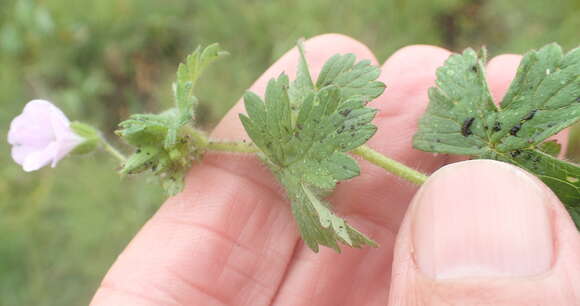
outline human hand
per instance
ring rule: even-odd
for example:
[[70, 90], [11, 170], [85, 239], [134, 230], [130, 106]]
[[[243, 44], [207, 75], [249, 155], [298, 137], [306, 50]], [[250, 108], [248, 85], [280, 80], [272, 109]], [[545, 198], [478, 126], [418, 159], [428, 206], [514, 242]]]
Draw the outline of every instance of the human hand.
[[[331, 197], [334, 209], [356, 227], [380, 244], [380, 248], [344, 249], [342, 255], [324, 247], [317, 255], [302, 244], [287, 201], [271, 174], [255, 157], [227, 154], [210, 154], [190, 171], [185, 191], [169, 200], [143, 228], [120, 256], [103, 281], [93, 300], [92, 305], [394, 305], [572, 305], [580, 303], [580, 236], [562, 205], [549, 189], [534, 177], [511, 165], [490, 161], [472, 161], [457, 163], [438, 171], [419, 189], [361, 160], [361, 176], [339, 185]], [[388, 85], [385, 94], [369, 105], [380, 110], [375, 120], [379, 130], [368, 144], [376, 150], [412, 167], [432, 172], [454, 160], [445, 155], [435, 155], [412, 149], [411, 139], [428, 102], [427, 89], [434, 84], [435, 70], [450, 55], [449, 51], [430, 46], [412, 46], [401, 49], [384, 63], [380, 79]], [[376, 60], [366, 46], [345, 36], [330, 34], [307, 40], [305, 46], [312, 73], [317, 75], [326, 59], [336, 53], [354, 53], [358, 58]], [[496, 101], [500, 100], [515, 73], [520, 56], [504, 55], [494, 58], [488, 65], [489, 85]], [[244, 112], [242, 103], [237, 103], [213, 132], [212, 137], [233, 140], [248, 139], [237, 117], [237, 113]], [[292, 49], [259, 78], [250, 90], [262, 94], [269, 79], [285, 71], [291, 76], [295, 75], [298, 52]], [[565, 135], [560, 133], [561, 142], [565, 142]]]

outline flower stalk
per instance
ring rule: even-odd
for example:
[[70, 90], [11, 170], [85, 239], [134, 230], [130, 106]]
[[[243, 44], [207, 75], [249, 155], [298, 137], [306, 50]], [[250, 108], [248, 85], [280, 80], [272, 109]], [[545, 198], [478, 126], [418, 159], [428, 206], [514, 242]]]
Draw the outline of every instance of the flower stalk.
[[102, 147], [106, 152], [110, 154], [118, 160], [122, 164], [126, 164], [127, 160], [126, 156], [108, 142], [105, 138], [101, 136], [101, 141]]

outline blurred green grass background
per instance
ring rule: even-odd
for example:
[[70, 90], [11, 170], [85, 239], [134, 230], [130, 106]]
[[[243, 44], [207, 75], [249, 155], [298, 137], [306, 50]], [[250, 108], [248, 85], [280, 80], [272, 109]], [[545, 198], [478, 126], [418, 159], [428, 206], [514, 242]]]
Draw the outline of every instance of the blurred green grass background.
[[[431, 1], [409, 0], [375, 0], [357, 1], [305, 0], [281, 1], [253, 0], [241, 1], [207, 0], [187, 1], [119, 0], [80, 1], [60, 0], [3, 0], [0, 9], [0, 134], [6, 135], [10, 121], [31, 98], [44, 98], [53, 101], [71, 118], [91, 123], [111, 133], [118, 122], [133, 112], [157, 112], [172, 104], [170, 87], [177, 64], [198, 44], [219, 43], [233, 55], [217, 63], [198, 85], [201, 124], [209, 130], [253, 81], [278, 57], [291, 47], [298, 38], [330, 32], [344, 33], [366, 43], [382, 61], [399, 48], [411, 44], [434, 44], [458, 51], [469, 46], [477, 48], [486, 44], [491, 56], [503, 53], [521, 53], [553, 41], [560, 43], [567, 50], [577, 46], [580, 23], [580, 2], [575, 0], [557, 1], [533, 0], [447, 0]], [[155, 183], [138, 178], [121, 180], [115, 172], [115, 163], [100, 153], [86, 158], [67, 158], [55, 169], [46, 169], [33, 173], [25, 173], [11, 160], [7, 144], [3, 135], [0, 145], [0, 305], [86, 305], [104, 273], [138, 229], [164, 200], [161, 191]], [[580, 132], [576, 129], [569, 158], [580, 161]]]

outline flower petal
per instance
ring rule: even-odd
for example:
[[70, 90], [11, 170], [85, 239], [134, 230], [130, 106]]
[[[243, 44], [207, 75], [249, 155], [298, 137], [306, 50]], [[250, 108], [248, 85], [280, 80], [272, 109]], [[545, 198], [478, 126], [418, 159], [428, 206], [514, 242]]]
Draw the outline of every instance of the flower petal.
[[54, 168], [59, 161], [73, 150], [73, 149], [86, 140], [72, 132], [73, 131], [68, 130], [63, 132], [63, 133], [56, 142], [57, 146], [57, 149], [51, 166]]
[[42, 147], [46, 146], [55, 139], [54, 129], [53, 129], [49, 114], [55, 109], [59, 110], [48, 101], [40, 100], [34, 100], [27, 103], [22, 113], [12, 121], [8, 135], [8, 142], [13, 145], [30, 145], [36, 147]]
[[71, 130], [69, 120], [61, 110], [48, 101], [44, 100], [32, 100], [26, 104], [22, 113], [13, 120], [8, 135], [8, 142], [13, 145], [12, 152], [12, 156], [15, 161], [22, 166], [25, 171], [34, 171], [50, 163], [54, 168], [58, 162], [78, 145], [82, 143], [85, 139], [79, 136]]
[[22, 165], [28, 155], [34, 152], [43, 150], [44, 147], [37, 147], [25, 145], [13, 145], [11, 152], [12, 157], [17, 164]]
[[58, 142], [60, 138], [64, 138], [68, 137], [71, 132], [70, 127], [70, 121], [62, 111], [52, 104], [50, 110], [46, 115], [49, 117], [51, 127]]
[[53, 161], [57, 153], [58, 146], [56, 142], [51, 142], [48, 146], [44, 148], [40, 151], [34, 151], [27, 155], [22, 165], [24, 171], [28, 172], [37, 170], [46, 165], [47, 165]]

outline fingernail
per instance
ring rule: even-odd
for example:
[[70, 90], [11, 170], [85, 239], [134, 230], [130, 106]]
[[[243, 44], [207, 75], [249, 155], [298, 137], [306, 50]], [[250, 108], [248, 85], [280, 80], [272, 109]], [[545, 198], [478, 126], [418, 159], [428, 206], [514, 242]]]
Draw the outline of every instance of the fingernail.
[[550, 198], [550, 194], [540, 182], [519, 168], [503, 163], [487, 160], [474, 160], [447, 166], [434, 173], [415, 198], [411, 213], [412, 221], [414, 256], [419, 269], [426, 275], [435, 279], [448, 279], [478, 277], [519, 277], [539, 274], [550, 269], [553, 256], [553, 235], [547, 202]]

